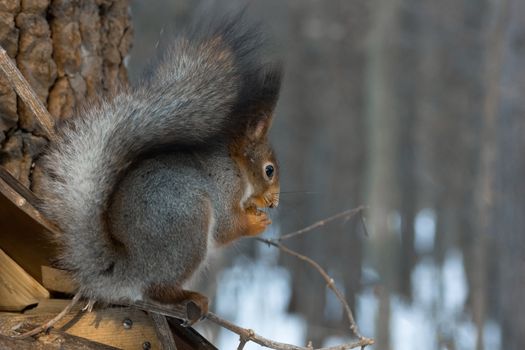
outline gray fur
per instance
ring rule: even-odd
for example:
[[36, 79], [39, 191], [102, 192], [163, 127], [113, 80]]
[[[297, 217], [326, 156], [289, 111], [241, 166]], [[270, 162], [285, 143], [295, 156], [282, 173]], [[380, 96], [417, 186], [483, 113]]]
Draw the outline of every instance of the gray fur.
[[[214, 237], [220, 230], [233, 229], [229, 220], [229, 204], [240, 201], [241, 193], [235, 190], [242, 187], [237, 167], [228, 156], [225, 148], [205, 155], [206, 163], [200, 163], [198, 154], [174, 154], [155, 157], [142, 162], [128, 173], [125, 179], [120, 183], [109, 210], [110, 223], [109, 228], [115, 235], [115, 239], [122, 243], [125, 248], [118, 256], [104, 261], [106, 266], [113, 265], [111, 274], [97, 273], [90, 277], [90, 284], [93, 289], [88, 292], [98, 299], [104, 298], [109, 290], [116, 289], [113, 295], [121, 297], [123, 293], [132, 290], [143, 291], [151, 284], [174, 283], [182, 286], [205, 260], [209, 250], [213, 249]], [[221, 182], [227, 182], [229, 186], [221, 186]]]

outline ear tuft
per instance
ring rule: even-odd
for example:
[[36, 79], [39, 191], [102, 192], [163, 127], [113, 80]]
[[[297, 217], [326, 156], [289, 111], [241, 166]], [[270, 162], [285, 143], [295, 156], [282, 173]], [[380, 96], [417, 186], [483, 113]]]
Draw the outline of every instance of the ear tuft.
[[270, 116], [266, 116], [261, 118], [254, 124], [249, 125], [248, 130], [248, 136], [250, 140], [255, 141], [259, 141], [263, 139], [267, 136], [269, 129], [271, 125], [272, 118]]

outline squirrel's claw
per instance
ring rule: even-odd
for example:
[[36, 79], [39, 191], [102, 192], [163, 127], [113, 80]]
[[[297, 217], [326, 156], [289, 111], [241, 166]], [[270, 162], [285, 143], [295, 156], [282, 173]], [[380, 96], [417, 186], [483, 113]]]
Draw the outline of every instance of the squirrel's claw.
[[88, 311], [87, 312], [91, 313], [96, 302], [96, 300], [94, 299], [89, 299], [88, 302], [82, 309], [83, 313], [84, 312]]

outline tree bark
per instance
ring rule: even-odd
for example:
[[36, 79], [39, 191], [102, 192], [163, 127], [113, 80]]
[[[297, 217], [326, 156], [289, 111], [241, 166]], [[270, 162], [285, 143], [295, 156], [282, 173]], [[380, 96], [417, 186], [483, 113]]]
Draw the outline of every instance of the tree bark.
[[[127, 84], [127, 76], [124, 59], [130, 49], [132, 32], [127, 0], [90, 0], [80, 1], [58, 0], [0, 0], [0, 42], [55, 119], [60, 120], [66, 119], [73, 115], [75, 108], [85, 101], [114, 90], [121, 84]], [[0, 81], [0, 165], [5, 167], [13, 176], [28, 187], [38, 186], [39, 173], [33, 164], [47, 142], [30, 110], [20, 101], [3, 76]]]

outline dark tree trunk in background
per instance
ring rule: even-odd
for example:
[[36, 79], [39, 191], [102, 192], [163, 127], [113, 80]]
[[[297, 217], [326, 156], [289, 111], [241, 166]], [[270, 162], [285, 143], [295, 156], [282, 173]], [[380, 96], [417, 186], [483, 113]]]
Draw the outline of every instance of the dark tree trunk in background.
[[396, 229], [389, 218], [393, 218], [399, 207], [399, 188], [395, 176], [399, 158], [400, 108], [396, 94], [397, 52], [400, 35], [398, 17], [402, 0], [385, 0], [378, 3], [370, 3], [372, 15], [371, 30], [368, 42], [367, 73], [366, 79], [367, 97], [367, 144], [369, 155], [367, 162], [367, 203], [370, 207], [368, 218], [371, 232], [372, 267], [379, 273], [380, 283], [378, 290], [379, 314], [376, 319], [376, 346], [380, 349], [390, 349], [390, 329], [391, 317], [390, 293], [398, 289], [397, 271], [399, 264], [399, 246], [396, 234]]
[[[101, 95], [116, 88], [120, 83], [127, 83], [127, 74], [123, 63], [131, 44], [131, 26], [128, 8], [128, 0], [85, 0], [81, 1], [59, 0], [0, 0], [0, 43], [6, 50], [10, 57], [14, 58], [19, 69], [53, 116], [58, 119], [67, 118], [81, 102], [96, 95]], [[40, 131], [32, 114], [24, 105], [9, 86], [4, 77], [0, 77], [0, 165], [5, 167], [20, 181], [27, 186], [38, 186], [38, 167], [34, 169], [33, 163], [47, 142]]]
[[525, 288], [525, 160], [524, 152], [525, 148], [525, 105], [523, 101], [525, 89], [525, 70], [522, 65], [525, 60], [525, 3], [520, 0], [509, 0], [508, 25], [505, 36], [502, 71], [501, 90], [501, 95], [496, 135], [498, 146], [496, 160], [497, 167], [495, 192], [496, 196], [495, 214], [496, 220], [495, 228], [499, 237], [499, 265], [501, 296], [500, 316], [502, 323], [502, 349], [525, 349], [525, 304], [523, 300], [523, 292]]
[[398, 47], [397, 63], [399, 75], [396, 79], [400, 83], [400, 87], [395, 90], [399, 104], [399, 120], [400, 124], [398, 144], [399, 152], [399, 161], [397, 165], [397, 180], [401, 195], [399, 197], [399, 209], [401, 244], [399, 286], [399, 292], [410, 301], [412, 297], [412, 291], [411, 274], [416, 262], [414, 221], [416, 216], [419, 185], [416, 172], [417, 165], [416, 160], [416, 148], [417, 102], [419, 97], [420, 75], [421, 28], [422, 24], [420, 15], [422, 6], [420, 0], [407, 0], [401, 10], [399, 16], [400, 41]]
[[485, 350], [484, 339], [484, 334], [485, 323], [488, 318], [489, 291], [496, 288], [489, 288], [491, 284], [490, 279], [491, 265], [498, 250], [489, 248], [495, 246], [494, 224], [495, 196], [495, 183], [497, 147], [496, 136], [497, 120], [501, 94], [500, 84], [502, 70], [505, 30], [507, 26], [508, 18], [507, 0], [494, 3], [488, 14], [486, 30], [482, 35], [486, 42], [484, 68], [485, 72], [483, 83], [485, 89], [481, 125], [480, 145], [477, 176], [475, 179], [474, 204], [473, 212], [475, 233], [476, 237], [470, 241], [470, 248], [466, 250], [470, 253], [470, 270], [470, 288], [471, 304], [474, 322], [477, 328], [477, 350]]

